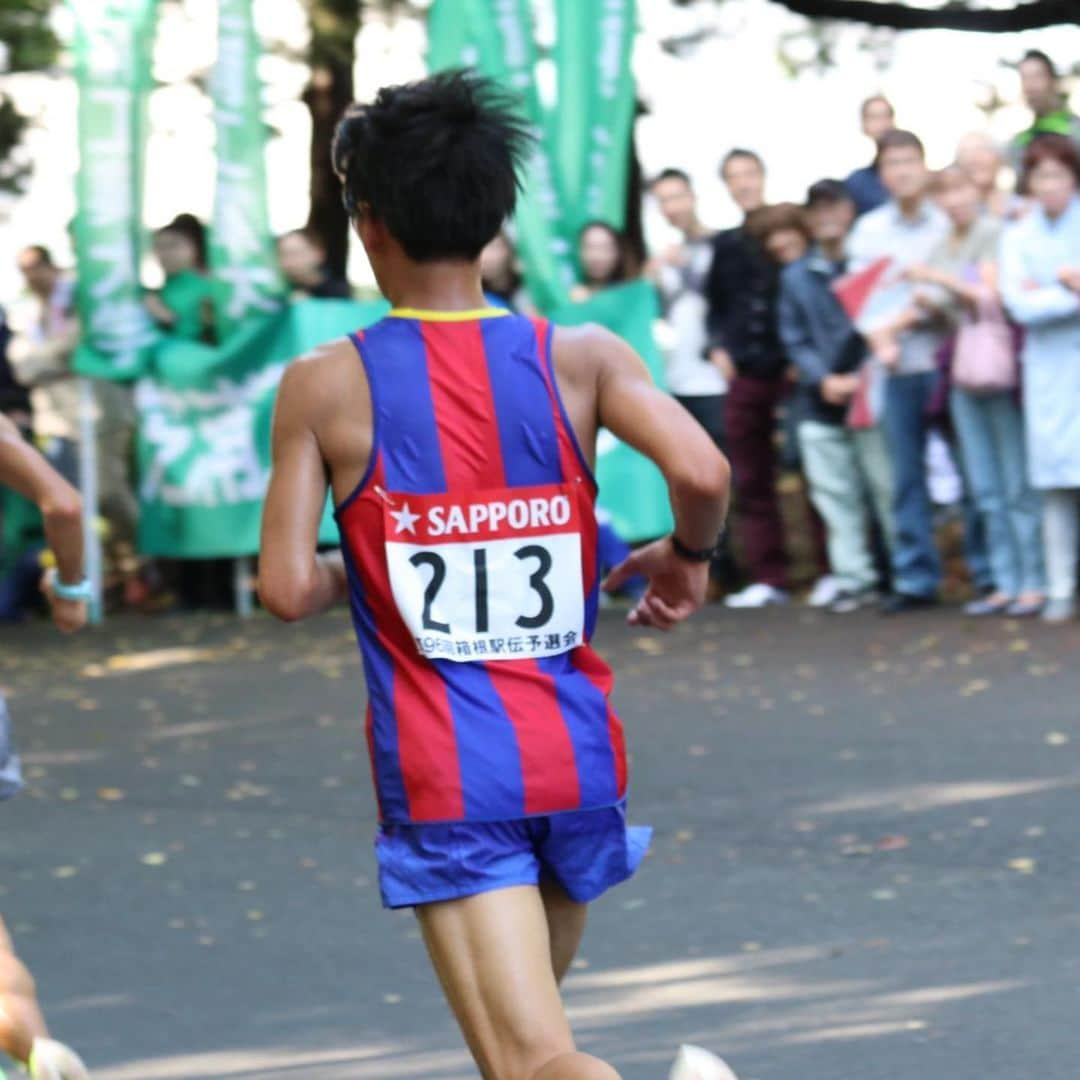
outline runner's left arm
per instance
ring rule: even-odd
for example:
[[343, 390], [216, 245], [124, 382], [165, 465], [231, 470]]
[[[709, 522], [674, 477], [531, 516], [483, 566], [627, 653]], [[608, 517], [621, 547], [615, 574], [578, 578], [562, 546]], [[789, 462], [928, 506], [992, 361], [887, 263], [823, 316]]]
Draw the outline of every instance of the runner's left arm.
[[558, 330], [554, 345], [557, 368], [560, 356], [565, 357], [567, 370], [594, 382], [593, 401], [598, 422], [655, 463], [667, 482], [675, 525], [674, 535], [638, 549], [605, 579], [604, 589], [614, 589], [633, 576], [644, 575], [650, 582], [645, 594], [628, 615], [631, 624], [667, 630], [696, 611], [705, 601], [708, 572], [707, 562], [685, 557], [679, 547], [702, 551], [715, 545], [727, 514], [731, 469], [702, 426], [676, 401], [653, 384], [646, 365], [633, 349], [611, 332], [591, 325], [573, 330]]
[[272, 438], [272, 473], [262, 521], [258, 590], [263, 606], [280, 619], [293, 622], [324, 611], [347, 598], [347, 583], [341, 552], [317, 555], [318, 533], [327, 498], [328, 484], [326, 469], [312, 422], [322, 396], [310, 364], [300, 362], [289, 365], [279, 387], [274, 416]]

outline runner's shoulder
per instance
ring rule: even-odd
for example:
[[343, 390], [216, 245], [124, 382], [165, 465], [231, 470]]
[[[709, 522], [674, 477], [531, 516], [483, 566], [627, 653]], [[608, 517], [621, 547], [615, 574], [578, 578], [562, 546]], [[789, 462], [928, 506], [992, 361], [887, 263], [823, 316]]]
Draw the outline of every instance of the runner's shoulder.
[[346, 336], [320, 345], [299, 356], [289, 363], [283, 375], [279, 394], [287, 395], [292, 403], [318, 414], [327, 409], [338, 407], [358, 394], [367, 394], [366, 377], [352, 341]]
[[597, 380], [609, 373], [629, 365], [639, 366], [641, 362], [635, 351], [626, 341], [604, 326], [594, 323], [588, 323], [573, 327], [557, 327], [553, 341], [553, 358], [560, 376], [575, 382], [585, 379]]

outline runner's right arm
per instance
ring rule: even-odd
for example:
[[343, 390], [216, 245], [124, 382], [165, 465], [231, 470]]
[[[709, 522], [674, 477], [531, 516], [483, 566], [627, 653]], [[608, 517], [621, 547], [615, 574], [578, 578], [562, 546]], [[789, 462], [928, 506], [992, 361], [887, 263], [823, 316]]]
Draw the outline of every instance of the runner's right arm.
[[[0, 481], [37, 505], [42, 514], [47, 543], [55, 558], [60, 582], [72, 585], [82, 582], [84, 554], [81, 499], [76, 489], [55, 471], [48, 463], [25, 439], [12, 421], [0, 413]], [[55, 622], [64, 632], [78, 629], [86, 622], [85, 604], [80, 601], [63, 600], [48, 592]]]

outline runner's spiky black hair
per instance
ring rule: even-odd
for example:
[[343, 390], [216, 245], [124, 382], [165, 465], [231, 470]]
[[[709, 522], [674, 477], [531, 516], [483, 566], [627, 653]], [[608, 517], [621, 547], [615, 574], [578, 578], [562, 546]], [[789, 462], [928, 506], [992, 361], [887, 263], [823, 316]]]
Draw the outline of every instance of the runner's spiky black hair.
[[383, 223], [413, 261], [424, 262], [448, 259], [473, 260], [513, 212], [520, 183], [520, 170], [533, 139], [513, 95], [494, 82], [471, 73], [456, 71], [435, 75], [418, 82], [381, 88], [373, 104], [352, 106], [339, 125], [333, 145], [333, 165], [342, 181], [345, 204], [352, 216], [368, 214]]

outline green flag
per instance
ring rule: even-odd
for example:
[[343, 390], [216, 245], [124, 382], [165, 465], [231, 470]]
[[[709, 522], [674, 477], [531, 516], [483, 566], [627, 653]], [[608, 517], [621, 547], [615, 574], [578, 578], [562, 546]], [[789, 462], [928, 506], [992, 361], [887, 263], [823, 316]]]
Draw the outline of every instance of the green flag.
[[572, 239], [587, 221], [599, 219], [621, 230], [625, 220], [630, 137], [635, 108], [635, 85], [630, 60], [636, 29], [636, 0], [556, 0], [557, 32], [555, 55], [558, 88], [555, 129], [560, 193], [565, 234]]
[[[597, 478], [599, 486], [599, 505], [610, 513], [615, 529], [624, 539], [633, 542], [654, 538], [669, 532], [673, 525], [666, 483], [656, 465], [603, 429], [597, 439]], [[558, 325], [573, 326], [592, 323], [603, 325], [627, 341], [644, 359], [655, 383], [664, 389], [663, 360], [654, 340], [653, 324], [660, 316], [659, 298], [650, 283], [638, 280], [603, 290], [584, 303], [569, 304], [552, 313], [552, 321]]]
[[535, 150], [524, 170], [524, 191], [520, 194], [514, 221], [517, 245], [533, 301], [544, 310], [564, 303], [575, 278], [572, 247], [562, 224], [557, 176], [553, 160], [550, 118], [542, 108], [536, 81], [537, 57], [530, 0], [436, 0], [429, 16], [429, 67], [432, 72], [457, 67], [472, 67], [518, 92], [535, 139]]
[[221, 284], [221, 296], [216, 313], [219, 338], [225, 341], [247, 317], [277, 310], [283, 290], [268, 221], [265, 151], [266, 136], [257, 66], [261, 48], [255, 31], [251, 0], [219, 0], [218, 33], [218, 55], [211, 82], [217, 138], [217, 168], [214, 215], [210, 239], [210, 264], [215, 277]]
[[110, 379], [133, 379], [140, 374], [156, 332], [142, 304], [139, 274], [142, 235], [141, 220], [143, 150], [146, 142], [145, 106], [149, 89], [155, 0], [69, 0], [76, 24], [73, 47], [79, 98], [78, 119], [80, 167], [77, 177], [77, 211], [72, 231], [79, 270], [77, 300], [84, 335], [73, 364], [80, 373]]
[[[270, 435], [273, 403], [279, 381], [290, 360], [331, 339], [371, 324], [387, 311], [385, 302], [361, 304], [350, 301], [312, 300], [292, 305], [276, 313], [250, 319], [220, 348], [173, 340], [164, 342], [156, 351], [150, 373], [137, 384], [139, 498], [140, 502], [139, 549], [147, 554], [183, 558], [237, 557], [258, 551], [261, 510], [270, 471]], [[319, 534], [323, 542], [336, 543], [338, 534], [328, 515]]]

